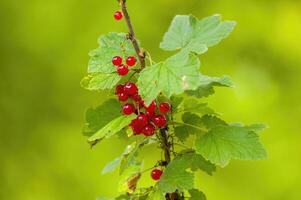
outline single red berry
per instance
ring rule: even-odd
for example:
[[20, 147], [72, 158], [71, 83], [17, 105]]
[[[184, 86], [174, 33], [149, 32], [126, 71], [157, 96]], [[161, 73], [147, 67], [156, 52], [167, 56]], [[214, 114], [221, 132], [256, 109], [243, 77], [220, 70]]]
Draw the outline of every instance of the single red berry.
[[123, 93], [119, 93], [118, 96], [119, 101], [123, 101], [121, 102], [127, 101], [129, 97], [126, 93], [122, 92]]
[[134, 56], [129, 56], [126, 60], [126, 64], [129, 66], [134, 66], [135, 65], [137, 60], [136, 59]]
[[135, 112], [135, 106], [133, 104], [127, 103], [129, 104], [125, 104], [122, 108], [122, 111], [124, 115], [129, 115]]
[[146, 136], [150, 136], [154, 135], [155, 131], [155, 127], [151, 124], [146, 125], [142, 130], [142, 133]]
[[130, 124], [130, 126], [135, 134], [141, 134], [142, 132], [142, 130], [144, 126], [142, 126], [139, 124], [137, 119], [134, 119]]
[[148, 119], [150, 119], [146, 116], [148, 115], [146, 115], [142, 113], [143, 114], [138, 115], [136, 119], [137, 119], [137, 123], [143, 127], [147, 125], [148, 123]]
[[122, 58], [120, 56], [116, 56], [114, 57], [113, 57], [112, 61], [113, 65], [118, 66], [120, 66], [122, 63]]
[[116, 86], [115, 91], [116, 94], [119, 94], [124, 92], [124, 85], [119, 84], [119, 85]]
[[153, 116], [152, 120], [155, 125], [159, 128], [162, 128], [166, 126], [167, 120], [165, 116], [163, 115], [157, 115]]
[[168, 102], [164, 102], [159, 105], [160, 112], [165, 113], [169, 112], [171, 108], [171, 106]]
[[121, 20], [123, 17], [123, 13], [120, 11], [116, 11], [114, 14], [114, 18], [117, 20]]
[[142, 100], [141, 96], [137, 93], [131, 96], [133, 100], [137, 101], [135, 102], [140, 102]]
[[155, 101], [151, 101], [153, 102], [147, 107], [145, 107], [145, 110], [149, 112], [150, 113], [154, 113], [156, 109], [156, 105]]
[[138, 89], [136, 85], [134, 83], [130, 82], [129, 82], [127, 83], [126, 83], [124, 87], [124, 91], [129, 95], [134, 95], [138, 93]]
[[151, 175], [152, 179], [157, 181], [158, 180], [159, 180], [163, 173], [163, 171], [159, 169], [154, 169], [151, 171]]
[[152, 117], [156, 114], [153, 112], [146, 111], [145, 113], [148, 117], [149, 119], [154, 118]]
[[129, 70], [127, 66], [123, 65], [119, 65], [121, 66], [118, 66], [117, 71], [120, 76], [124, 76], [128, 74]]

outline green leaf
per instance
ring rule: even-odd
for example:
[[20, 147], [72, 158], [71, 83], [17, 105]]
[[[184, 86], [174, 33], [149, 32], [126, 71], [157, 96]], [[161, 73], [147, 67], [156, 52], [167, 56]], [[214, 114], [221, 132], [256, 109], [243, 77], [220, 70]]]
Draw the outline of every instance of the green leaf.
[[194, 151], [182, 151], [176, 158], [175, 156], [175, 160], [181, 162], [185, 163], [185, 166], [183, 166], [185, 169], [190, 168], [192, 171], [201, 170], [205, 172], [210, 175], [212, 175], [212, 173], [216, 171], [216, 166], [210, 162], [208, 161], [202, 156]]
[[173, 192], [177, 190], [188, 190], [193, 188], [194, 184], [194, 174], [190, 172], [186, 171], [187, 167], [187, 165], [186, 160], [182, 159], [177, 159], [179, 160], [174, 160], [170, 162], [170, 163], [166, 168], [158, 184], [159, 189], [163, 192]]
[[120, 104], [117, 100], [113, 99], [109, 99], [99, 106], [95, 108], [88, 108], [85, 114], [85, 127], [83, 131], [83, 134], [87, 136], [91, 136], [111, 121], [116, 118], [120, 116]]
[[121, 174], [129, 167], [133, 165], [137, 165], [138, 163], [136, 159], [140, 150], [147, 144], [149, 143], [149, 139], [147, 138], [139, 142], [135, 142], [132, 144], [128, 146], [128, 148], [127, 152], [123, 154], [120, 167], [119, 174]]
[[202, 120], [200, 120], [203, 125], [208, 129], [211, 129], [219, 125], [227, 125], [227, 123], [221, 119], [216, 116], [210, 115], [205, 115], [200, 119]]
[[179, 125], [180, 126], [176, 126], [174, 130], [175, 135], [180, 141], [184, 142], [189, 136], [189, 135], [198, 134], [202, 134], [206, 132], [208, 130], [202, 126], [202, 120], [198, 115], [187, 112], [182, 115], [182, 122], [175, 121], [175, 123]]
[[223, 167], [227, 165], [231, 159], [248, 160], [258, 160], [266, 158], [266, 153], [261, 143], [260, 143], [258, 135], [256, 133], [245, 127], [232, 126], [228, 126], [218, 125], [210, 130], [207, 134], [198, 137], [195, 142], [195, 145], [197, 152], [213, 163], [219, 165]]
[[154, 188], [154, 189], [149, 195], [147, 199], [148, 200], [165, 200], [165, 197], [163, 192], [156, 188]]
[[117, 157], [117, 158], [110, 162], [106, 164], [107, 165], [103, 168], [102, 173], [103, 174], [104, 174], [114, 171], [120, 163], [121, 161], [121, 157]]
[[195, 55], [191, 54], [176, 54], [165, 61], [151, 66], [146, 67], [141, 73], [138, 82], [139, 91], [141, 96], [144, 100], [145, 104], [149, 105], [158, 95], [161, 92], [169, 98], [172, 94], [180, 94], [187, 90], [194, 90], [200, 85], [199, 78], [199, 70], [200, 64], [199, 60]]
[[191, 189], [193, 190], [189, 190], [190, 197], [189, 200], [205, 200], [207, 199], [204, 193], [196, 189]]
[[187, 52], [191, 51], [200, 54], [205, 53], [209, 47], [213, 46], [219, 43], [223, 39], [227, 37], [232, 31], [236, 23], [232, 21], [227, 21], [221, 22], [221, 19], [219, 15], [215, 15], [199, 20], [193, 16], [182, 15], [178, 15], [174, 17], [174, 18], [168, 31], [164, 36], [163, 40], [160, 45], [160, 48], [169, 51], [182, 49], [182, 51]]
[[121, 75], [120, 77], [117, 73], [107, 74], [102, 73], [99, 73], [95, 74], [91, 74], [83, 78], [81, 82], [81, 86], [86, 89], [94, 91], [95, 90], [99, 90], [112, 89], [121, 79]]
[[215, 112], [210, 108], [209, 108], [207, 103], [200, 102], [200, 100], [199, 99], [191, 98], [185, 98], [183, 106], [185, 112], [190, 112], [198, 115], [201, 116], [208, 114], [214, 114]]
[[129, 125], [130, 123], [136, 116], [135, 114], [131, 114], [133, 115], [125, 116], [121, 116], [113, 120], [101, 129], [94, 134], [94, 135], [89, 138], [88, 137], [88, 141], [92, 146], [94, 145], [105, 138], [108, 138], [112, 136], [117, 133], [125, 127]]
[[100, 46], [96, 49], [90, 52], [90, 59], [88, 67], [88, 73], [94, 73], [98, 72], [103, 73], [111, 73], [116, 71], [116, 67], [112, 64], [112, 58], [117, 55], [122, 56], [124, 60], [126, 57], [135, 55], [135, 51], [132, 44], [130, 40], [127, 39], [127, 34], [125, 33], [109, 33], [109, 34], [101, 36], [100, 37], [98, 41], [98, 42]]
[[141, 175], [140, 170], [141, 172], [141, 165], [133, 165], [127, 168], [126, 169], [120, 177], [119, 185], [118, 190], [121, 192], [133, 193], [136, 188], [137, 181], [140, 179]]
[[233, 87], [233, 84], [231, 80], [228, 76], [218, 77], [211, 77], [203, 75], [200, 75], [200, 86], [195, 90], [190, 90], [186, 91], [187, 94], [191, 96], [194, 96], [198, 98], [207, 97], [215, 93], [214, 87], [216, 86], [223, 87]]

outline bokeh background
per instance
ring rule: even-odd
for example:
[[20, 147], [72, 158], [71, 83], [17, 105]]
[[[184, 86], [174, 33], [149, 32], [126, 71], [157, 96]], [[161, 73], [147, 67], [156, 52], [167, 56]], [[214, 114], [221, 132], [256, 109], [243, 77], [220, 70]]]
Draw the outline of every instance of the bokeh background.
[[[11, 200], [93, 200], [99, 196], [116, 196], [118, 177], [116, 173], [103, 176], [100, 173], [103, 166], [122, 152], [125, 145], [124, 141], [116, 139], [106, 141], [91, 150], [81, 132], [83, 125], [83, 113], [88, 106], [97, 106], [104, 98], [103, 93], [91, 93], [80, 88], [79, 82], [85, 74], [89, 51], [97, 46], [96, 42], [99, 35], [114, 31], [126, 31], [125, 23], [113, 21], [112, 13], [119, 8], [114, 0], [100, 0], [0, 0], [0, 199]], [[137, 35], [145, 48], [151, 52], [154, 60], [164, 59], [166, 54], [157, 47], [175, 14], [193, 14], [200, 18], [217, 13], [222, 14], [223, 18], [237, 21], [238, 25], [231, 37], [201, 56], [203, 73], [213, 76], [230, 75], [236, 84], [235, 89], [218, 89], [217, 94], [209, 98], [210, 106], [216, 109], [229, 121], [239, 121], [247, 123], [265, 122], [270, 127], [261, 136], [269, 154], [269, 160], [255, 162], [235, 161], [211, 177], [200, 172], [197, 179], [197, 186], [207, 194], [209, 200], [301, 200], [301, 144], [301, 38], [301, 0], [295, 0], [160, 0], [144, 1], [128, 0], [128, 4]], [[144, 153], [147, 162], [151, 163], [155, 153], [147, 148]], [[144, 183], [149, 184], [154, 183], [146, 176]]]

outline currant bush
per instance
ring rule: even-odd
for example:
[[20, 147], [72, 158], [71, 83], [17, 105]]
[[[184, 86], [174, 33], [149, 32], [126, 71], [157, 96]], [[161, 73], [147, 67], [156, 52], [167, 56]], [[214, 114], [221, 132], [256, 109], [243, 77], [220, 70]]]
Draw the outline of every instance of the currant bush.
[[[176, 51], [172, 56], [161, 62], [156, 63], [150, 58], [150, 53], [142, 49], [137, 39], [130, 19], [125, 0], [118, 0], [121, 10], [114, 13], [114, 19], [119, 20], [124, 19], [129, 30], [129, 33], [119, 33], [113, 32], [100, 37], [100, 46], [90, 53], [91, 58], [88, 67], [88, 75], [80, 82], [84, 88], [93, 91], [104, 90], [109, 96], [99, 107], [87, 109], [84, 132], [91, 146], [116, 135], [125, 136], [130, 144], [125, 149], [121, 155], [105, 166], [102, 173], [108, 173], [118, 168], [120, 177], [119, 190], [122, 195], [113, 199], [120, 200], [205, 200], [206, 198], [202, 191], [194, 187], [195, 173], [198, 170], [211, 175], [215, 172], [217, 167], [225, 167], [232, 159], [247, 160], [258, 160], [266, 158], [266, 152], [260, 141], [258, 132], [263, 130], [265, 126], [261, 124], [245, 125], [241, 123], [228, 123], [216, 112], [209, 106], [207, 97], [214, 94], [216, 87], [232, 87], [233, 83], [228, 76], [216, 77], [206, 76], [200, 72], [200, 62], [199, 55], [206, 53], [210, 47], [217, 45], [231, 33], [236, 23], [232, 21], [222, 21], [219, 15], [214, 15], [200, 20], [192, 15], [179, 15], [175, 16], [160, 45], [161, 49], [167, 51]], [[141, 150], [147, 146], [154, 148], [159, 148], [162, 152], [161, 156], [153, 153], [152, 157], [156, 159], [151, 166], [144, 166], [140, 156]], [[156, 180], [149, 185], [138, 185], [138, 181], [145, 172], [151, 173], [149, 179]], [[109, 200], [104, 197], [100, 200]]]

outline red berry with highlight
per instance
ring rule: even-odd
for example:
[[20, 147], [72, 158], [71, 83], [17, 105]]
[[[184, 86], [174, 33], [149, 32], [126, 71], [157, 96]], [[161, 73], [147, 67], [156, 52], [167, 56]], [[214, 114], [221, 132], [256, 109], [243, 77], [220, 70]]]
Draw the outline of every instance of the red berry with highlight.
[[169, 112], [171, 110], [171, 106], [168, 102], [164, 102], [159, 105], [160, 112], [165, 113]]
[[121, 20], [123, 17], [123, 13], [120, 11], [116, 11], [114, 14], [114, 18], [117, 20]]
[[123, 65], [119, 65], [121, 66], [118, 66], [117, 71], [120, 76], [124, 76], [128, 74], [129, 70], [127, 66]]
[[147, 125], [148, 123], [148, 119], [147, 115], [143, 114], [139, 114], [141, 115], [138, 115], [136, 119], [137, 119], [137, 123], [143, 127]]
[[165, 116], [163, 115], [155, 115], [152, 119], [153, 123], [159, 128], [162, 128], [166, 126], [167, 120]]
[[153, 180], [157, 180], [156, 181], [160, 179], [163, 173], [163, 171], [159, 169], [153, 169], [151, 172], [151, 176]]
[[112, 64], [116, 66], [120, 66], [122, 63], [122, 58], [119, 56], [115, 56], [114, 58], [113, 56], [112, 63]]
[[151, 101], [153, 102], [147, 107], [145, 107], [145, 109], [149, 114], [150, 112], [150, 114], [155, 112], [156, 108], [156, 105], [155, 101]]
[[130, 82], [128, 83], [126, 83], [124, 87], [124, 91], [129, 95], [134, 95], [138, 93], [138, 89], [136, 85], [134, 83]]
[[137, 60], [136, 59], [134, 56], [129, 56], [126, 60], [126, 64], [129, 66], [134, 66], [135, 65]]
[[129, 97], [126, 93], [122, 92], [123, 93], [119, 93], [118, 96], [119, 101], [123, 101], [121, 102], [127, 101]]
[[133, 119], [130, 125], [130, 126], [135, 134], [141, 134], [142, 132], [143, 126], [142, 126], [139, 124], [137, 119], [134, 119], [134, 121]]
[[151, 124], [146, 125], [142, 130], [142, 133], [146, 136], [150, 136], [154, 135], [155, 131], [155, 127]]
[[135, 112], [135, 106], [133, 104], [127, 103], [129, 104], [125, 104], [122, 108], [122, 111], [124, 115], [129, 115]]
[[119, 84], [119, 85], [116, 86], [115, 91], [116, 94], [119, 94], [124, 92], [124, 85]]

